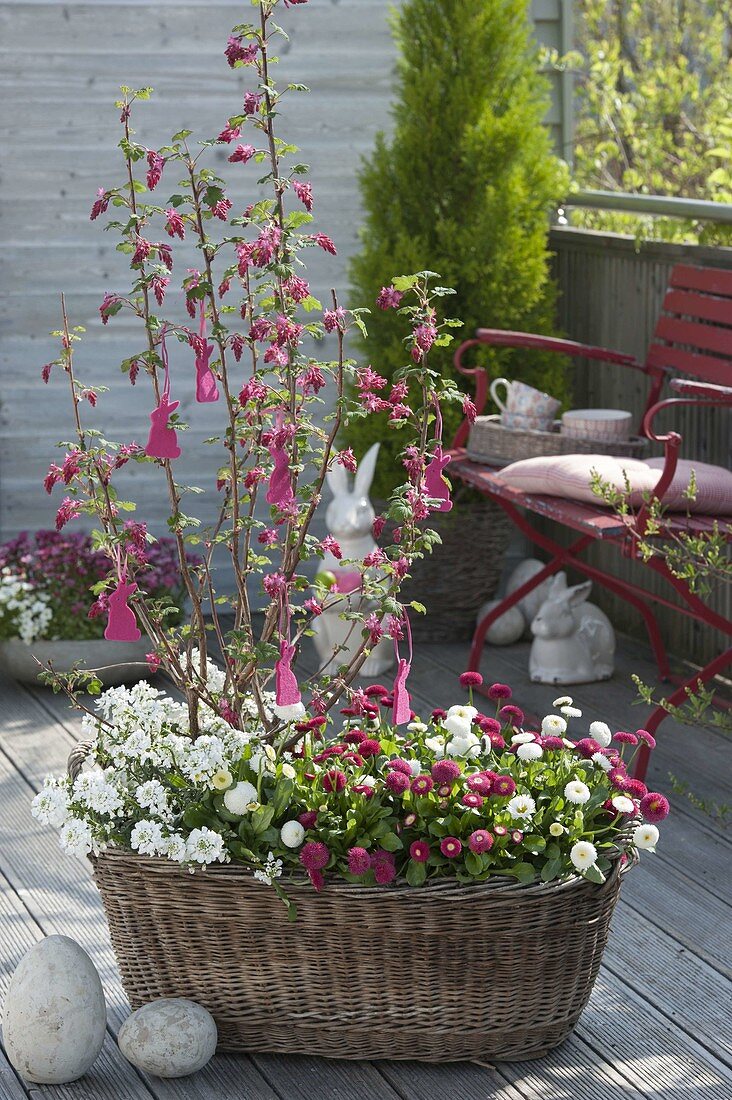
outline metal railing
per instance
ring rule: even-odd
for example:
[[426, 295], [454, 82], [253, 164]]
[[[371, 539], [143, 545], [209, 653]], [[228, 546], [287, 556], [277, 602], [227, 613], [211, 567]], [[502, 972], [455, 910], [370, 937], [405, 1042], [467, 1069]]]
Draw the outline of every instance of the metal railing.
[[580, 189], [569, 194], [563, 203], [564, 208], [578, 207], [609, 210], [644, 215], [673, 217], [685, 219], [713, 221], [719, 223], [732, 224], [732, 204], [702, 200], [598, 190]]

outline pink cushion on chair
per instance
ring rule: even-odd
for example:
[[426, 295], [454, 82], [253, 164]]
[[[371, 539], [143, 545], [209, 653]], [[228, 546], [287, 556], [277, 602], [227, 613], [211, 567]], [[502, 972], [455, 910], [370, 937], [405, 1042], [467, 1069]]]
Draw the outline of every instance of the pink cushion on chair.
[[[514, 487], [528, 493], [556, 496], [601, 505], [605, 503], [592, 491], [591, 483], [593, 471], [620, 492], [624, 492], [626, 473], [631, 486], [631, 502], [635, 507], [642, 503], [643, 494], [652, 492], [659, 480], [664, 463], [663, 457], [648, 460], [620, 459], [609, 455], [571, 455], [541, 456], [515, 462], [496, 473], [497, 477]], [[672, 511], [722, 515], [732, 515], [732, 473], [722, 467], [694, 461], [680, 460], [673, 480], [664, 497], [664, 505]], [[692, 470], [696, 480], [696, 498], [690, 501], [683, 495], [689, 485]]]

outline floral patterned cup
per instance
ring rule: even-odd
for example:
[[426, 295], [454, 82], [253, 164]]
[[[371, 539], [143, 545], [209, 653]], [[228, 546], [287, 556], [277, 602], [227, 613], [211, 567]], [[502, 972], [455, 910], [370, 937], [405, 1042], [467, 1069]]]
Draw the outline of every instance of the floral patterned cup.
[[[545, 393], [516, 380], [510, 381], [504, 378], [497, 378], [492, 381], [490, 388], [491, 396], [501, 412], [501, 423], [507, 427], [548, 431], [552, 429], [555, 415], [561, 405], [560, 401]], [[505, 402], [499, 395], [499, 389], [505, 389]]]

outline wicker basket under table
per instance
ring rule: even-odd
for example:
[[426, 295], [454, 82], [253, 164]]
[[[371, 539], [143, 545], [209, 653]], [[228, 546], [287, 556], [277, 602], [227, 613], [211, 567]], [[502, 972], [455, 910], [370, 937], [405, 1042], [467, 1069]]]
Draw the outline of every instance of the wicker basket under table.
[[193, 874], [165, 860], [109, 849], [93, 861], [125, 990], [133, 1008], [160, 997], [189, 997], [210, 1009], [219, 1029], [220, 1051], [302, 1053], [332, 1057], [439, 1061], [536, 1058], [560, 1044], [573, 1029], [588, 999], [598, 971], [622, 877], [618, 863], [602, 886], [575, 877], [563, 883], [522, 886], [501, 880], [465, 886], [445, 881], [426, 887], [361, 887], [331, 880], [319, 894], [307, 882], [285, 885], [299, 912], [293, 924], [272, 888], [256, 881], [243, 867], [213, 866]]

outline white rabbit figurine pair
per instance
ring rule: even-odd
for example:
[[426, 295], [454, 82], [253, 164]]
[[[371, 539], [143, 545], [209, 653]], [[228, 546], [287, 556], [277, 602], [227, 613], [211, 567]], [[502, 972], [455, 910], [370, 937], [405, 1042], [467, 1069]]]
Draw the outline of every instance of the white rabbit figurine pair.
[[609, 679], [614, 671], [615, 634], [608, 617], [596, 606], [586, 602], [592, 586], [591, 580], [572, 587], [567, 587], [566, 574], [560, 571], [552, 580], [545, 599], [531, 623], [531, 630], [534, 637], [530, 653], [529, 666], [531, 681], [552, 684], [572, 684], [587, 683]]
[[[375, 513], [368, 495], [374, 475], [380, 444], [375, 442], [359, 463], [352, 489], [348, 473], [342, 465], [334, 464], [327, 474], [327, 483], [334, 496], [326, 511], [326, 523], [329, 531], [339, 544], [343, 559], [361, 560], [376, 548], [372, 530]], [[325, 672], [333, 671], [339, 665], [347, 662], [361, 644], [362, 637], [358, 622], [339, 617], [343, 610], [368, 610], [357, 591], [361, 574], [327, 551], [320, 570], [333, 572], [337, 580], [337, 588], [345, 596], [338, 606], [324, 612], [313, 619], [314, 641]], [[394, 659], [393, 644], [390, 638], [382, 638], [374, 647], [359, 671], [365, 676], [377, 676], [391, 667]]]

